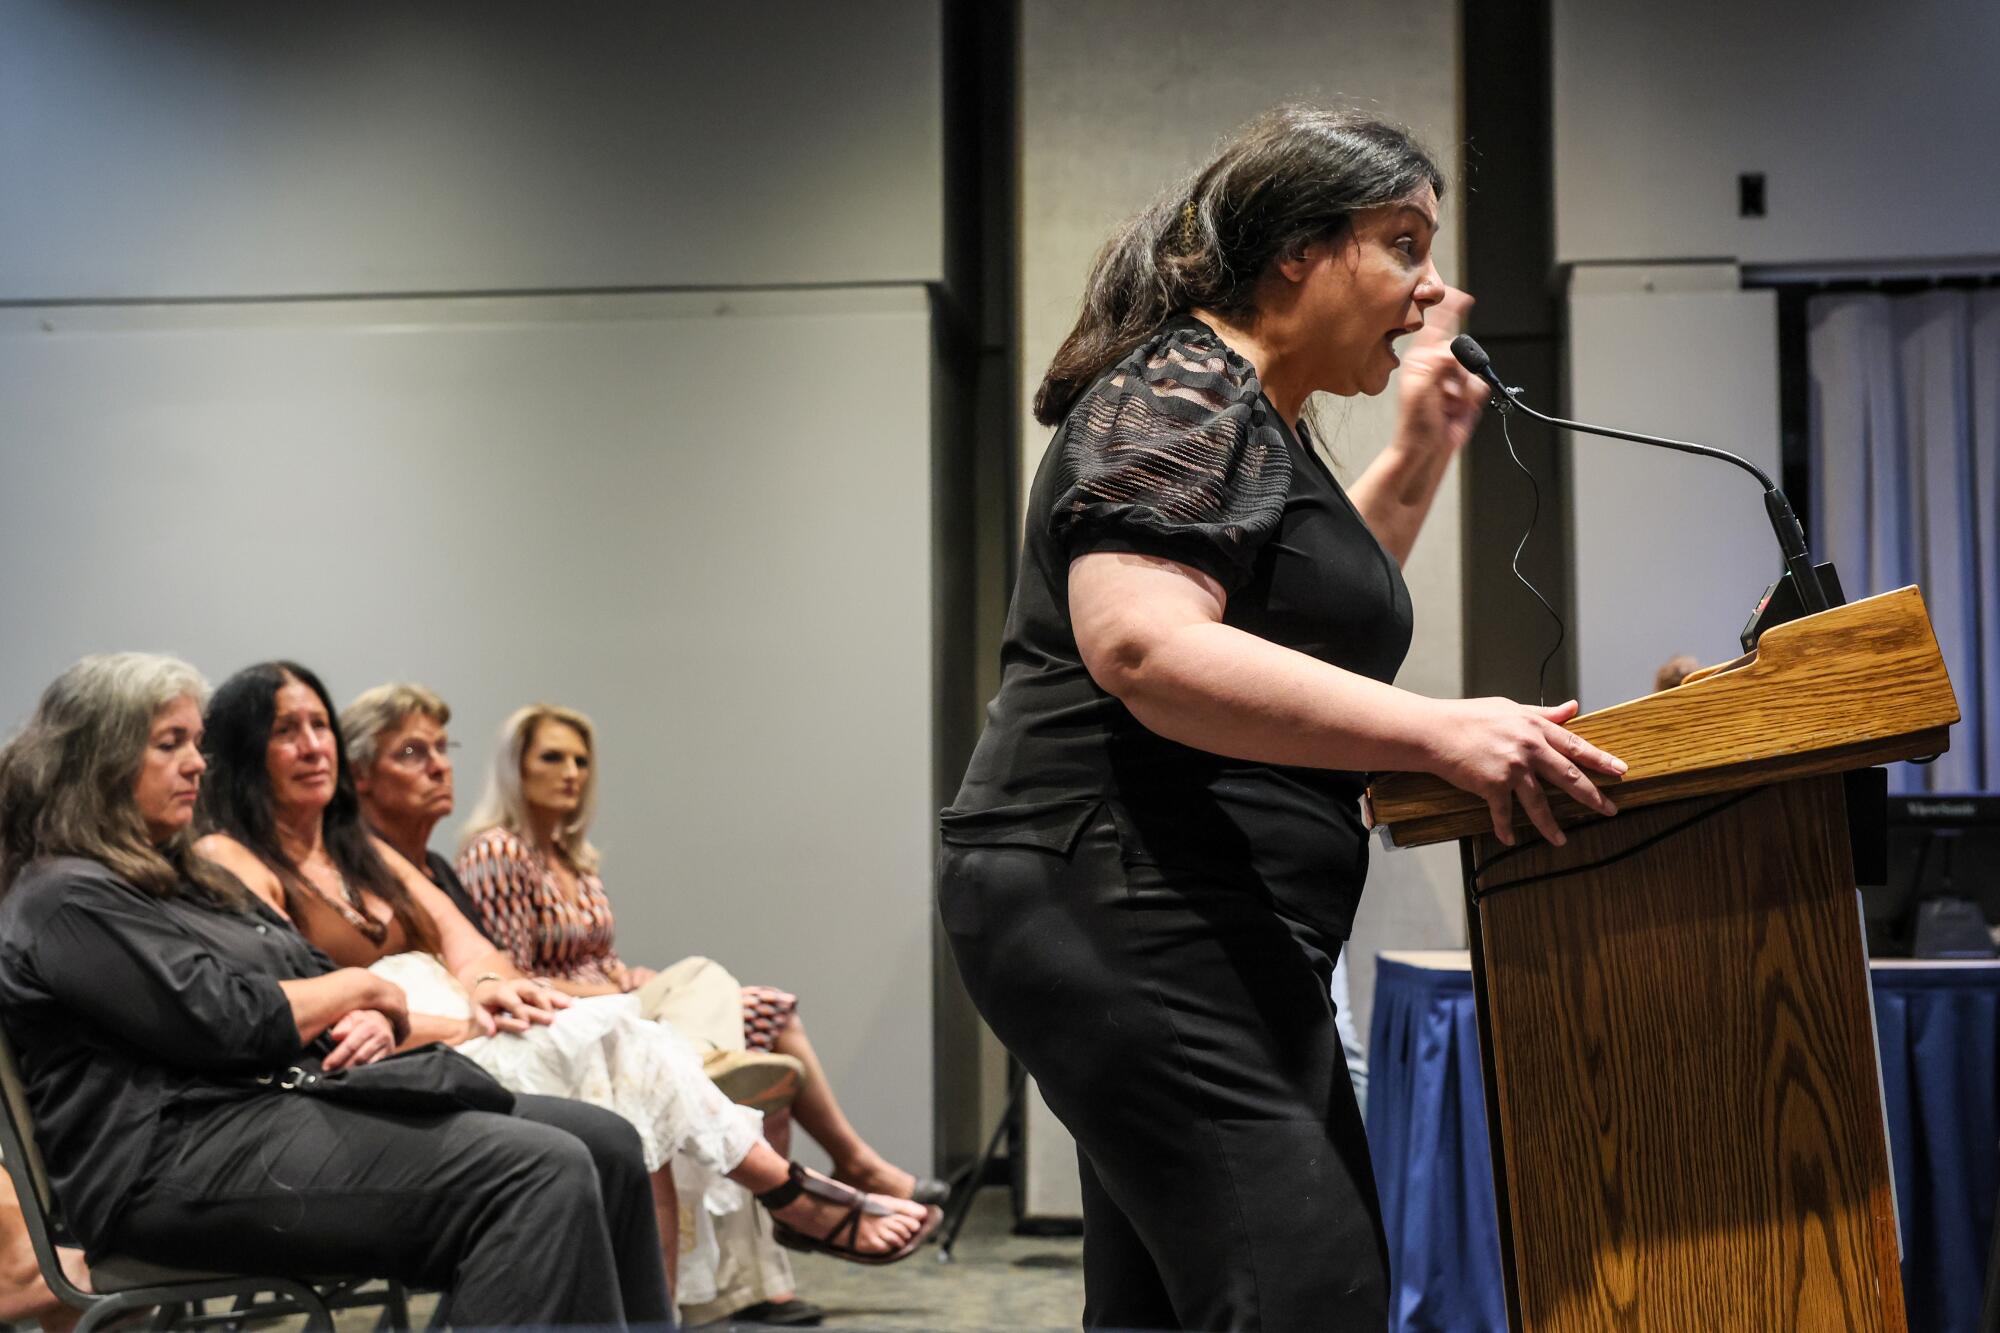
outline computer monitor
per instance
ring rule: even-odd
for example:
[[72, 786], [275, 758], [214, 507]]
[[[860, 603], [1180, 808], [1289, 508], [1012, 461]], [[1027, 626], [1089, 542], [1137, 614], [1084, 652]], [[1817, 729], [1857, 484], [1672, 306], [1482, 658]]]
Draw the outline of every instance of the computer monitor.
[[2000, 794], [1889, 796], [1887, 816], [1887, 883], [1860, 886], [1870, 955], [1874, 957], [1911, 957], [1920, 908], [1925, 901], [1942, 898], [1964, 899], [1976, 905], [1990, 931], [2000, 927]]

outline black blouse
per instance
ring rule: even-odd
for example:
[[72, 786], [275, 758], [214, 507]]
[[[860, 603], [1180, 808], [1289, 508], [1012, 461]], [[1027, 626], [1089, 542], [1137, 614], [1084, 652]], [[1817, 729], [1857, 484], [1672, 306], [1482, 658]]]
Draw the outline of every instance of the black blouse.
[[1363, 774], [1237, 761], [1187, 747], [1150, 732], [1088, 676], [1075, 641], [1067, 604], [1068, 565], [1086, 551], [1132, 551], [1172, 559], [1211, 574], [1228, 592], [1224, 623], [1362, 675], [1389, 682], [1407, 653], [1413, 624], [1408, 593], [1397, 562], [1381, 546], [1309, 442], [1288, 430], [1261, 391], [1254, 369], [1199, 320], [1176, 321], [1105, 373], [1078, 402], [1052, 440], [1030, 491], [1023, 557], [1004, 638], [1002, 683], [956, 802], [943, 816], [947, 842], [1036, 846], [1066, 852], [1096, 811], [1108, 802], [1117, 817], [1126, 858], [1264, 893], [1292, 924], [1328, 941], [1346, 937], [1366, 872], [1367, 848], [1358, 806]]
[[470, 924], [483, 935], [482, 916], [463, 885], [451, 863], [436, 852], [427, 849], [424, 869], [427, 875], [446, 895]]
[[261, 903], [242, 913], [194, 899], [163, 899], [132, 886], [95, 861], [59, 857], [30, 865], [0, 903], [0, 1018], [16, 1050], [39, 1143], [66, 1222], [88, 1249], [108, 1233], [125, 1203], [178, 1142], [170, 1127], [174, 1109], [254, 1096], [252, 1076], [287, 1067], [304, 1049], [280, 980], [316, 977], [334, 965]]

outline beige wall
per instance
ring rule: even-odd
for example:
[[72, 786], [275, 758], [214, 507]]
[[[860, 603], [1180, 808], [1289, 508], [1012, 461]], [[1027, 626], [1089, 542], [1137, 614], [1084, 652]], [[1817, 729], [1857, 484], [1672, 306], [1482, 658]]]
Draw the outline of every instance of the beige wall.
[[705, 951], [748, 979], [796, 990], [851, 1118], [885, 1154], [918, 1170], [932, 1167], [930, 951], [933, 779], [932, 283], [942, 275], [941, 48], [935, 0], [703, 7], [625, 0], [562, 8], [511, 0], [294, 6], [14, 0], [0, 19], [0, 297], [0, 365], [0, 733], [14, 727], [51, 675], [82, 652], [134, 648], [179, 651], [217, 679], [256, 659], [291, 654], [319, 669], [340, 700], [389, 676], [428, 680], [455, 705], [462, 810], [478, 792], [494, 729], [511, 708], [540, 697], [584, 707], [601, 724], [604, 797], [596, 829], [626, 957], [653, 965]]
[[[1200, 21], [1132, 0], [1096, 0], [1088, 5], [1024, 0], [1020, 55], [1020, 248], [1022, 493], [1049, 439], [1026, 408], [1047, 361], [1072, 323], [1090, 260], [1113, 227], [1168, 184], [1204, 161], [1224, 135], [1277, 101], [1299, 97], [1356, 102], [1413, 128], [1456, 182], [1460, 170], [1459, 8], [1448, 0], [1370, 0], [1338, 6], [1294, 0], [1241, 2]], [[1378, 854], [1351, 951], [1355, 1009], [1365, 1025], [1373, 983], [1373, 954], [1378, 948], [1459, 945], [1464, 940], [1455, 851], [1448, 849]], [[1407, 571], [1417, 615], [1416, 641], [1399, 683], [1432, 695], [1458, 694], [1462, 677], [1460, 495], [1455, 473], [1442, 488], [1433, 517]], [[1339, 474], [1351, 479], [1387, 439], [1394, 385], [1381, 399], [1324, 400], [1319, 408]], [[1442, 242], [1438, 262], [1449, 278], [1458, 270], [1458, 245]]]
[[[1739, 3], [1735, 0], [1555, 0], [1551, 10], [1557, 258], [1563, 262], [1734, 260], [1747, 265], [1939, 260], [1964, 256], [2000, 262], [2000, 238], [1991, 221], [2000, 206], [2000, 174], [1993, 170], [1992, 128], [2000, 119], [2000, 6], [1989, 0], [1824, 0], [1812, 6]], [[1767, 175], [1767, 216], [1738, 217], [1737, 175], [1757, 171]]]
[[[1771, 291], [1742, 290], [1744, 275], [1849, 278], [2000, 271], [2000, 174], [1991, 169], [1993, 126], [2000, 117], [2000, 7], [1987, 0], [1827, 0], [1805, 15], [1797, 7], [1712, 0], [1555, 0], [1551, 10], [1556, 258], [1569, 265], [1567, 391], [1574, 418], [1725, 446], [1777, 474], [1780, 446], [1777, 301]], [[1569, 439], [1576, 676], [1585, 709], [1611, 705], [1649, 689], [1655, 666], [1678, 652], [1712, 663], [1735, 655], [1740, 628], [1781, 564], [1753, 481], [1723, 465], [1586, 437]], [[1767, 216], [1738, 216], [1737, 174], [1766, 174]]]
[[155, 6], [116, 0], [12, 0], [0, 13], [0, 296], [10, 300], [232, 297], [935, 281], [943, 276], [941, 48], [936, 0], [762, 0], [756, 5], [661, 4], [628, 0], [565, 7], [518, 0], [355, 0], [337, 5], [272, 5], [250, 0]]
[[[802, 995], [815, 1041], [853, 1120], [893, 1159], [925, 1167], [931, 1161], [929, 943], [932, 840], [928, 346], [931, 314], [921, 288], [712, 294], [17, 308], [0, 312], [0, 435], [24, 447], [0, 449], [0, 603], [14, 641], [0, 662], [0, 730], [11, 731], [47, 680], [83, 653], [130, 648], [182, 653], [216, 681], [254, 660], [291, 656], [318, 670], [339, 703], [385, 679], [424, 680], [453, 705], [461, 816], [484, 785], [501, 719], [537, 698], [581, 707], [597, 721], [602, 796], [595, 828], [625, 958], [656, 967], [693, 953]], [[879, 384], [850, 375], [823, 348], [859, 335], [885, 363], [918, 369]], [[791, 365], [790, 394], [769, 395], [762, 366]], [[459, 826], [450, 820], [433, 840], [448, 855]], [[868, 596], [854, 597], [855, 569], [868, 569]], [[750, 431], [741, 404], [761, 397]]]
[[[1740, 653], [1739, 633], [1769, 583], [1781, 572], [1780, 557], [1755, 479], [1724, 463], [1580, 435], [1571, 443], [1577, 688], [1584, 710], [1608, 707], [1649, 692], [1658, 666], [1683, 652], [1706, 664], [1726, 661]], [[1742, 290], [1736, 265], [1602, 265], [1572, 269], [1568, 299], [1570, 403], [1577, 418], [1720, 445], [1781, 478], [1777, 298], [1770, 290]]]

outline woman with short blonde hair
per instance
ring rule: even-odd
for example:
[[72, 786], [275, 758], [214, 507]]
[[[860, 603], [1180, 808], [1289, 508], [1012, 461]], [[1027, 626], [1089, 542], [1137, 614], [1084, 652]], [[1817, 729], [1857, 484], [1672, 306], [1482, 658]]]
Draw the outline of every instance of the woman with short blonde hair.
[[355, 698], [340, 714], [340, 728], [347, 747], [350, 765], [358, 772], [373, 768], [379, 757], [378, 748], [381, 740], [390, 730], [405, 719], [417, 715], [427, 717], [441, 726], [449, 725], [452, 711], [441, 697], [423, 685], [407, 682], [393, 682], [371, 688]]

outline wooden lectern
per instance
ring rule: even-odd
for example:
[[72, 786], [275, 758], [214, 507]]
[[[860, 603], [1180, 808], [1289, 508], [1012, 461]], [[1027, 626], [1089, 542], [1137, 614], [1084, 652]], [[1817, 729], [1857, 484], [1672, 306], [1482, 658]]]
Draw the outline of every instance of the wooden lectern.
[[1569, 841], [1556, 849], [1521, 821], [1514, 849], [1495, 839], [1485, 803], [1426, 775], [1390, 774], [1370, 789], [1372, 816], [1399, 847], [1461, 838], [1509, 1319], [1515, 1332], [1906, 1330], [1892, 1184], [1865, 953], [1840, 772], [1944, 751], [1958, 708], [1919, 592], [1910, 587], [1772, 628], [1748, 657], [1692, 675], [1680, 687], [1578, 718], [1572, 729], [1631, 765], [1610, 791], [1621, 812], [1608, 820], [1550, 794]]

